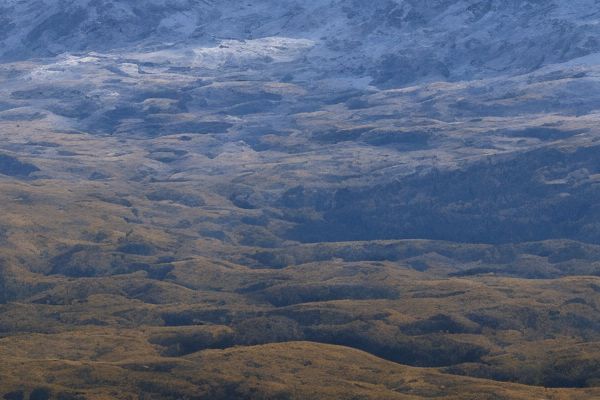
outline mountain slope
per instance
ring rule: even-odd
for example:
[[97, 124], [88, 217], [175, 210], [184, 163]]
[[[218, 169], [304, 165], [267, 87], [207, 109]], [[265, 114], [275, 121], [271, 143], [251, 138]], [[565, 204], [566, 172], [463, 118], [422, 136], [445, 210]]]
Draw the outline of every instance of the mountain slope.
[[595, 0], [557, 1], [533, 1], [449, 0], [413, 1], [383, 0], [367, 3], [356, 1], [313, 0], [307, 1], [288, 0], [284, 1], [258, 0], [242, 3], [235, 1], [154, 0], [150, 1], [120, 0], [56, 0], [5, 1], [0, 13], [4, 21], [0, 36], [3, 60], [51, 56], [65, 52], [98, 51], [102, 52], [133, 47], [167, 46], [171, 43], [187, 43], [214, 44], [223, 39], [245, 40], [266, 37], [284, 37], [312, 40], [316, 45], [307, 60], [311, 66], [326, 74], [358, 76], [370, 76], [377, 85], [391, 87], [426, 80], [458, 80], [532, 71], [544, 65], [566, 61], [600, 51]]
[[0, 394], [6, 399], [190, 399], [213, 398], [298, 399], [308, 398], [595, 399], [600, 385], [600, 213], [598, 209], [600, 96], [599, 2], [593, 1], [446, 1], [250, 0], [246, 2], [195, 0], [7, 0], [0, 3], [0, 358]]

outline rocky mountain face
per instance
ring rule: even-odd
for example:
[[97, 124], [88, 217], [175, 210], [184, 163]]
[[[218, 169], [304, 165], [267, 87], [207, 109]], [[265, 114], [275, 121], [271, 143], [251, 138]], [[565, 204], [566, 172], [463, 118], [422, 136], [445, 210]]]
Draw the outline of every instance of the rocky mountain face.
[[3, 59], [16, 60], [80, 52], [107, 52], [129, 48], [166, 48], [176, 45], [215, 45], [226, 39], [242, 41], [268, 37], [308, 40], [310, 50], [302, 60], [304, 66], [330, 76], [370, 77], [380, 87], [396, 87], [422, 81], [453, 81], [502, 75], [527, 73], [546, 65], [563, 62], [600, 51], [595, 0], [557, 1], [430, 0], [378, 0], [373, 2], [321, 0], [297, 1], [254, 0], [249, 2], [201, 0], [153, 0], [147, 1], [125, 0], [37, 0], [25, 1], [7, 0], [1, 7], [0, 53]]
[[7, 0], [0, 2], [0, 364], [0, 393], [4, 398], [75, 399], [207, 399], [422, 398], [591, 399], [600, 397], [600, 318], [600, 213], [597, 203], [600, 179], [600, 2], [593, 0], [549, 1], [441, 0], [247, 0]]

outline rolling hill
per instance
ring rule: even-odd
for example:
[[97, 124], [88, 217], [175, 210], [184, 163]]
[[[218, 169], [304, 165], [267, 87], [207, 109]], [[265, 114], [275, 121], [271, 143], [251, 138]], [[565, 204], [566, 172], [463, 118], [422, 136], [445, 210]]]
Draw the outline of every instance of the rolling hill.
[[322, 0], [299, 1], [119, 0], [6, 0], [0, 6], [0, 396], [7, 400], [143, 399], [592, 399], [600, 397], [600, 275], [599, 148], [600, 6], [596, 1], [384, 0], [371, 2]]

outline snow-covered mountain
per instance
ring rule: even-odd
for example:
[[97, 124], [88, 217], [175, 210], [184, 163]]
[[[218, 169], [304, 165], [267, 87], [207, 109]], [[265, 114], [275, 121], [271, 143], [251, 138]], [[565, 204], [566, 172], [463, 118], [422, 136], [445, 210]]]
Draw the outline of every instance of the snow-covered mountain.
[[600, 3], [596, 0], [505, 0], [376, 0], [368, 2], [357, 0], [222, 0], [4, 0], [0, 6], [0, 60], [21, 60], [33, 57], [48, 57], [63, 53], [167, 48], [171, 46], [215, 46], [226, 40], [247, 40], [261, 38], [285, 38], [301, 40], [312, 45], [302, 62], [305, 67], [336, 75], [369, 76], [379, 87], [394, 87], [425, 80], [459, 80], [533, 71], [544, 65], [566, 61], [600, 51]]

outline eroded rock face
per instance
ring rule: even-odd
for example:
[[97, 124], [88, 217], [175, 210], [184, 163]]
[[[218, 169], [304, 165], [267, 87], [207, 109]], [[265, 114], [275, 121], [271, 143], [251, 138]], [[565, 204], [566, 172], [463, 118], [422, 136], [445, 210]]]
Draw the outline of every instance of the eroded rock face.
[[[98, 51], [103, 52], [133, 46], [141, 47], [167, 43], [184, 42], [207, 45], [222, 39], [248, 40], [257, 38], [280, 36], [314, 41], [314, 48], [303, 62], [334, 75], [369, 76], [381, 87], [396, 87], [423, 80], [455, 80], [467, 77], [529, 72], [542, 66], [581, 57], [600, 50], [597, 25], [588, 10], [596, 6], [593, 0], [559, 1], [513, 1], [499, 2], [471, 0], [422, 2], [417, 0], [382, 0], [373, 4], [359, 1], [339, 2], [330, 0], [286, 1], [260, 0], [245, 4], [234, 1], [180, 1], [154, 0], [142, 3], [132, 0], [71, 0], [58, 2], [47, 0], [29, 0], [24, 2], [7, 1], [0, 10], [6, 22], [0, 32], [1, 57], [5, 59], [19, 59], [54, 56], [65, 52]], [[234, 112], [245, 113], [260, 105], [249, 105]]]

